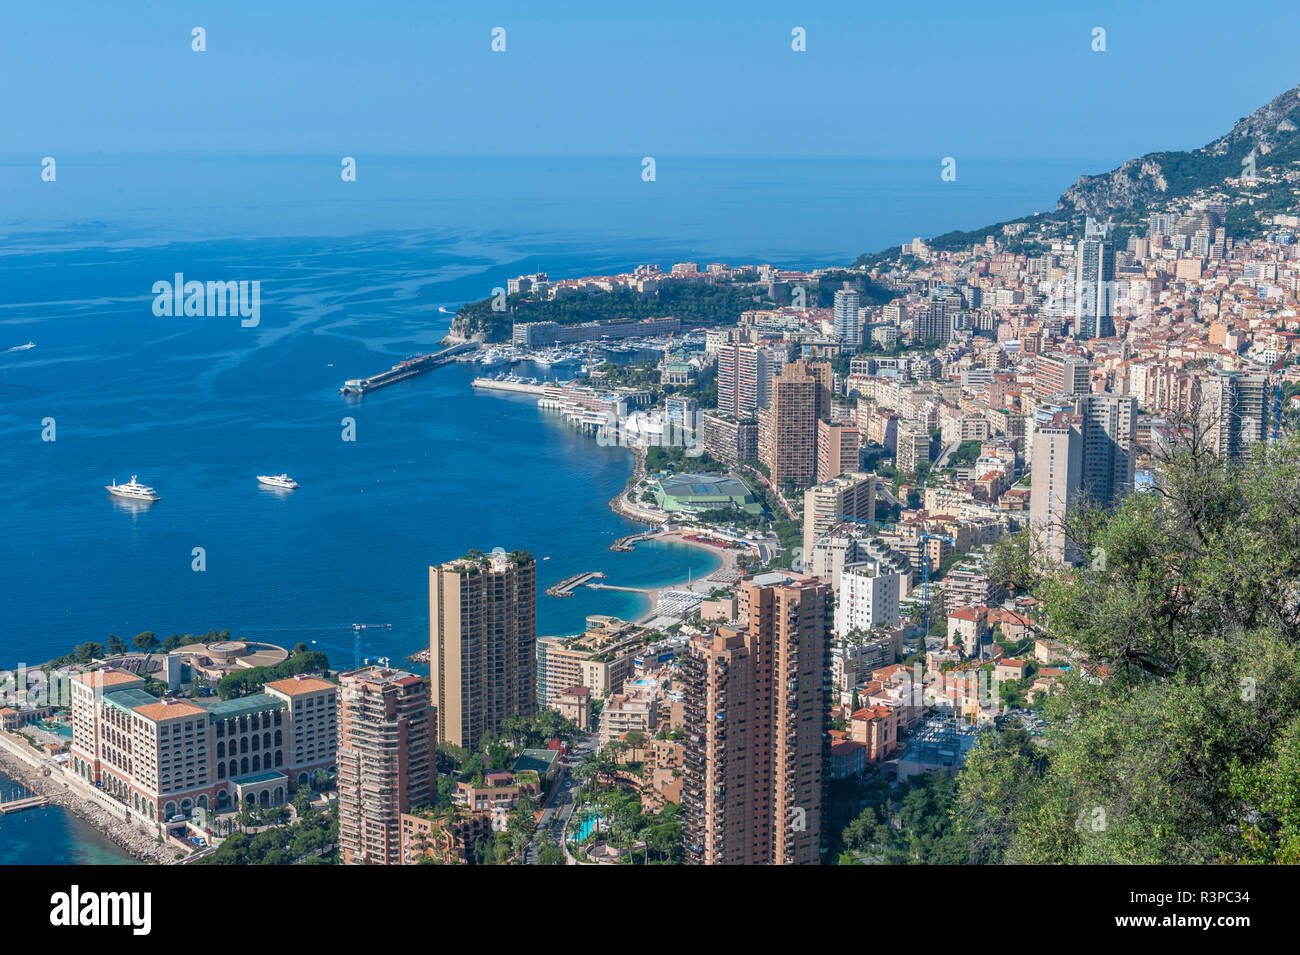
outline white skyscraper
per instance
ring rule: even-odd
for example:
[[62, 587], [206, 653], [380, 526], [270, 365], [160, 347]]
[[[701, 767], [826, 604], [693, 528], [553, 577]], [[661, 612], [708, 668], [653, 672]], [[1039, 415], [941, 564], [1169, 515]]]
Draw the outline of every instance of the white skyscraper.
[[859, 293], [845, 283], [845, 287], [834, 293], [834, 331], [843, 344], [846, 351], [855, 352], [861, 344], [861, 332], [859, 318], [860, 300]]

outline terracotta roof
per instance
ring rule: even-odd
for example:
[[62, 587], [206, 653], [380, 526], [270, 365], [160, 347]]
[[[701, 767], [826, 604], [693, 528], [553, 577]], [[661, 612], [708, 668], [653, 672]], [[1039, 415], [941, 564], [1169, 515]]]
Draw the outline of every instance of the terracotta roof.
[[337, 688], [335, 683], [315, 677], [298, 675], [290, 678], [276, 681], [265, 684], [266, 688], [291, 696]]
[[85, 673], [76, 674], [74, 678], [85, 685], [95, 687], [108, 687], [137, 682], [143, 682], [139, 676], [119, 670], [109, 668]]
[[173, 719], [207, 715], [208, 711], [203, 708], [184, 701], [161, 701], [157, 703], [144, 705], [133, 708], [135, 712], [154, 722], [161, 722]]
[[852, 714], [852, 719], [858, 721], [873, 720], [887, 718], [892, 711], [889, 707], [882, 705], [876, 705], [862, 708]]

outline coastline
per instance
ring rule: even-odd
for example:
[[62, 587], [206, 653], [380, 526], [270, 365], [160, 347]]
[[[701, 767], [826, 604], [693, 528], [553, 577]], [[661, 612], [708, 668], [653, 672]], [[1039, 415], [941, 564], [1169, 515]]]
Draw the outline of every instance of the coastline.
[[62, 808], [97, 830], [109, 841], [138, 862], [149, 864], [170, 864], [175, 861], [176, 850], [165, 844], [159, 844], [156, 839], [137, 826], [111, 816], [107, 811], [75, 793], [67, 782], [62, 779], [62, 770], [51, 769], [51, 775], [45, 776], [42, 770], [50, 767], [31, 763], [26, 754], [20, 756], [17, 747], [21, 744], [6, 732], [0, 738], [0, 772], [48, 799], [50, 805]]
[[721, 566], [707, 573], [705, 577], [697, 577], [646, 590], [646, 594], [650, 599], [650, 610], [636, 624], [642, 624], [659, 616], [654, 609], [659, 603], [659, 596], [668, 590], [690, 590], [707, 596], [709, 591], [721, 585], [708, 579], [715, 574], [733, 572], [736, 568], [737, 555], [741, 552], [732, 547], [721, 548], [697, 541], [690, 541], [678, 530], [673, 530], [654, 538], [654, 542], [683, 544], [687, 547], [693, 547], [713, 555], [723, 562]]
[[[683, 532], [674, 530], [655, 535], [653, 542], [680, 544], [705, 551], [719, 558], [721, 565], [704, 577], [683, 579], [660, 587], [647, 588], [642, 591], [650, 601], [650, 609], [635, 622], [643, 625], [658, 616], [656, 609], [660, 597], [665, 591], [688, 590], [706, 595], [718, 584], [709, 582], [708, 578], [719, 573], [735, 572], [739, 551], [734, 548], [721, 549], [687, 537]], [[634, 469], [626, 484], [609, 502], [610, 510], [631, 521], [649, 527], [664, 527], [666, 522], [658, 515], [642, 510], [627, 500], [628, 490], [637, 485], [646, 475], [646, 451], [643, 447], [629, 447], [634, 456]]]

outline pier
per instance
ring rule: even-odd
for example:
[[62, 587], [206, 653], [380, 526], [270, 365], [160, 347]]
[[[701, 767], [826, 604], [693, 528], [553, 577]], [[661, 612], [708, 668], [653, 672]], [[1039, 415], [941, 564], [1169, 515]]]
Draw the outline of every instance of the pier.
[[545, 385], [509, 379], [499, 379], [483, 377], [476, 377], [471, 383], [472, 387], [485, 390], [520, 393], [540, 396], [545, 393]]
[[636, 543], [652, 539], [658, 536], [660, 531], [656, 530], [652, 530], [624, 536], [618, 539], [610, 546], [610, 550], [620, 552], [630, 552], [634, 550]]
[[418, 356], [400, 362], [384, 372], [365, 378], [347, 380], [340, 389], [340, 394], [347, 396], [358, 396], [388, 385], [419, 375], [453, 361], [459, 355], [468, 351], [477, 350], [479, 346], [477, 342], [463, 342], [432, 353]]
[[573, 592], [579, 587], [592, 581], [605, 578], [605, 572], [596, 571], [582, 573], [570, 576], [554, 586], [547, 588], [546, 592], [548, 596], [561, 598], [573, 596]]
[[36, 795], [28, 797], [18, 798], [0, 802], [0, 816], [30, 808], [42, 808], [49, 805], [49, 799], [45, 796]]
[[657, 591], [650, 589], [606, 584], [598, 582], [590, 582], [585, 585], [592, 589], [611, 590], [616, 591], [649, 594], [653, 594]]

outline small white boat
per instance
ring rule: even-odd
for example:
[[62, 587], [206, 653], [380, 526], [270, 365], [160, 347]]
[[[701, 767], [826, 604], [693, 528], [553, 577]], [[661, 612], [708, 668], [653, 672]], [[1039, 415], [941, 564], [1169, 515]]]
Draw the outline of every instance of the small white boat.
[[261, 475], [257, 476], [257, 481], [263, 485], [274, 488], [290, 490], [299, 488], [299, 484], [286, 474], [281, 474], [277, 475]]
[[153, 502], [161, 499], [152, 487], [138, 483], [136, 475], [132, 475], [131, 481], [125, 484], [117, 484], [116, 481], [104, 488], [115, 496], [132, 500]]

